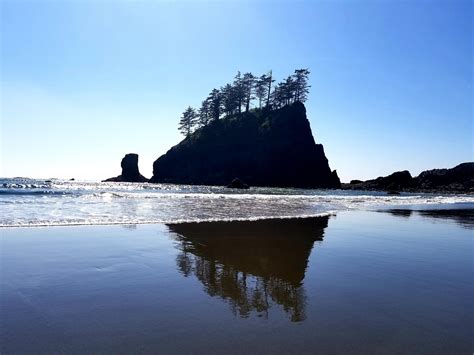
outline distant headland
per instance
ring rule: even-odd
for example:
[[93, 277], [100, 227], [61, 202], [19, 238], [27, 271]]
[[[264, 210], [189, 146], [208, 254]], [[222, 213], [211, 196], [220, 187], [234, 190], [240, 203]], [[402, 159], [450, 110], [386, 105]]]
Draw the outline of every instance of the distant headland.
[[361, 190], [372, 190], [396, 192], [400, 191], [449, 192], [457, 193], [474, 192], [474, 162], [466, 162], [449, 169], [435, 169], [424, 171], [414, 178], [408, 170], [395, 172], [387, 176], [365, 181], [353, 180], [348, 184], [342, 184], [342, 189]]

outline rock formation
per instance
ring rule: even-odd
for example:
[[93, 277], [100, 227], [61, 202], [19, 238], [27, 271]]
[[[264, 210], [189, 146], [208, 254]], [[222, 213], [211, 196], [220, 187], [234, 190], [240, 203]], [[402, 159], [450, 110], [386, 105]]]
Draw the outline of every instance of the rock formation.
[[315, 143], [303, 103], [297, 102], [274, 111], [258, 110], [235, 117], [217, 120], [199, 129], [154, 162], [153, 167], [153, 176], [149, 181], [156, 183], [172, 183], [218, 185], [226, 185], [237, 176], [251, 186], [299, 187], [304, 188], [340, 188], [340, 182], [336, 172], [331, 171], [322, 145]]
[[249, 189], [249, 186], [241, 180], [239, 178], [235, 178], [235, 180], [234, 178], [228, 186], [227, 184], [227, 188], [246, 189]]
[[147, 182], [148, 179], [141, 175], [138, 168], [138, 154], [130, 153], [125, 155], [121, 162], [122, 171], [121, 175], [104, 180], [106, 182]]
[[450, 169], [436, 169], [424, 171], [414, 179], [408, 171], [396, 172], [388, 176], [366, 181], [354, 180], [349, 184], [344, 184], [343, 188], [347, 189], [364, 190], [401, 191], [430, 191], [453, 192], [474, 192], [474, 162], [467, 162]]
[[456, 191], [466, 191], [474, 189], [474, 162], [465, 162], [451, 169], [436, 169], [424, 171], [414, 179], [414, 183], [417, 188], [424, 189], [442, 189]]

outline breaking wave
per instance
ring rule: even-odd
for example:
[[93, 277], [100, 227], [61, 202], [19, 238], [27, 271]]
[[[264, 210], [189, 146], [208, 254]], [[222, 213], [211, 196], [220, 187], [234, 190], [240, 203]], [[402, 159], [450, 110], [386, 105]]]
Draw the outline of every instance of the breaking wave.
[[373, 210], [402, 207], [419, 208], [474, 208], [474, 195], [412, 194], [390, 195], [380, 192], [304, 189], [266, 188], [252, 188], [248, 190], [236, 190], [213, 186], [203, 186], [160, 184], [105, 183], [55, 180], [11, 179], [1, 179], [0, 184], [0, 227], [47, 226], [121, 224], [177, 223], [215, 221], [237, 221], [276, 218], [304, 218], [321, 216], [349, 210]]

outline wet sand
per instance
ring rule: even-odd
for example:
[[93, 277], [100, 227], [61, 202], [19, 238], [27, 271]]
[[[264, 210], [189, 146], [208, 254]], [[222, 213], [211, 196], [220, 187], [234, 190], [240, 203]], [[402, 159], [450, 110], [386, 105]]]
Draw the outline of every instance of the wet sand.
[[451, 353], [472, 353], [473, 312], [470, 298], [474, 292], [472, 262], [473, 232], [472, 212], [444, 212], [429, 213], [394, 210], [389, 213], [365, 212], [345, 212], [334, 216], [307, 219], [201, 223], [163, 225], [8, 228], [1, 229], [1, 353], [209, 353]]

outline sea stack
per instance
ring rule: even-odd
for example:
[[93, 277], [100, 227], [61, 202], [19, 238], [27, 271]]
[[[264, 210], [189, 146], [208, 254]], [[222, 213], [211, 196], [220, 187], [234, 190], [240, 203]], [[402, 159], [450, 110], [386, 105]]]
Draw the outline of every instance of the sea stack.
[[121, 162], [122, 171], [121, 175], [104, 180], [106, 182], [147, 182], [148, 179], [141, 175], [138, 168], [138, 154], [130, 153], [125, 155]]
[[268, 110], [264, 109], [246, 112], [236, 116], [212, 121], [208, 125], [198, 129], [155, 161], [153, 165], [153, 176], [149, 181], [155, 183], [166, 183], [220, 185], [225, 186], [237, 176], [251, 186], [315, 188], [340, 188], [340, 182], [336, 172], [331, 171], [322, 145], [315, 143], [303, 103], [297, 102], [276, 110]]

